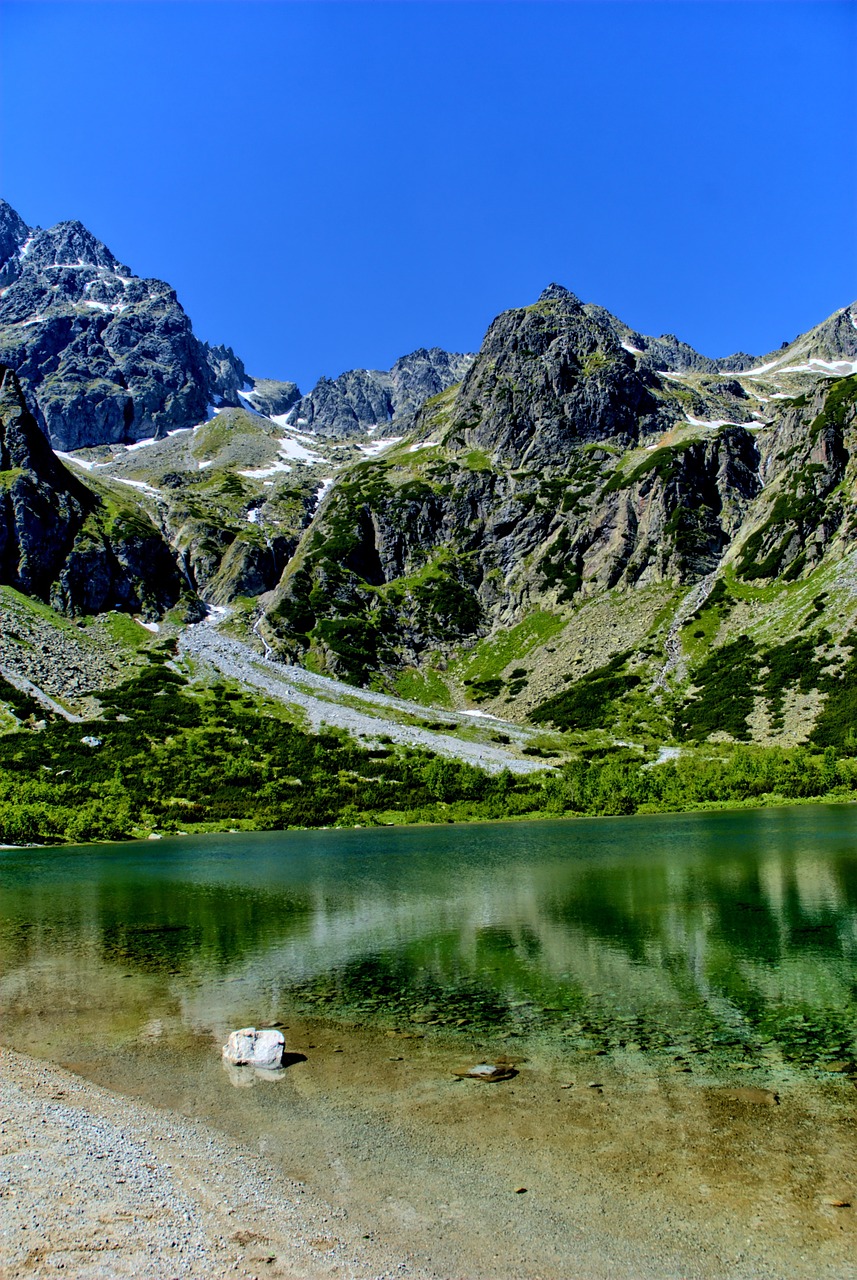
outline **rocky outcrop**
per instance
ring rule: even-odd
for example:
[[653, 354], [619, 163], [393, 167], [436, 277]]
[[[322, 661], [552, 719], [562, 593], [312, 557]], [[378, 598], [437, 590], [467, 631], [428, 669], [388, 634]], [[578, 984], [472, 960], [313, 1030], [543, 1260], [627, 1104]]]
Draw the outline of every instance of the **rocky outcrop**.
[[13, 371], [0, 367], [0, 581], [48, 602], [64, 613], [96, 613], [115, 607], [156, 617], [178, 600], [184, 587], [174, 556], [160, 531], [134, 503], [108, 502], [63, 466], [53, 453], [24, 401], [19, 382]]
[[331, 438], [346, 438], [363, 435], [370, 429], [382, 428], [400, 418], [413, 413], [427, 400], [461, 380], [473, 361], [474, 356], [446, 352], [439, 348], [418, 350], [397, 360], [390, 371], [351, 370], [334, 379], [321, 378], [311, 392], [299, 400], [291, 411], [290, 421], [316, 434]]
[[155, 436], [203, 421], [213, 398], [235, 404], [238, 384], [244, 381], [244, 369], [227, 348], [208, 348], [197, 340], [173, 290], [162, 281], [139, 279], [79, 222], [63, 222], [50, 229], [30, 231], [6, 202], [0, 202], [0, 277], [4, 285], [0, 299], [0, 360], [15, 370], [41, 429], [56, 448], [64, 450]]
[[26, 593], [47, 599], [53, 584], [67, 560], [76, 536], [95, 505], [92, 495], [55, 457], [26, 406], [18, 380], [10, 370], [0, 367], [0, 580]]
[[287, 414], [300, 399], [300, 390], [295, 382], [259, 378], [253, 378], [252, 389], [248, 389], [244, 396], [259, 413], [274, 418]]

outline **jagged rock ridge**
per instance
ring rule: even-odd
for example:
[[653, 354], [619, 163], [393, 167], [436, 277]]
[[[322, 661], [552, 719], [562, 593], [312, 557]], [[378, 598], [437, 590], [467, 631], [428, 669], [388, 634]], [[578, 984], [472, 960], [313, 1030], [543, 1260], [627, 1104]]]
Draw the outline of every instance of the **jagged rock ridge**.
[[289, 420], [297, 426], [323, 437], [343, 439], [363, 435], [369, 430], [376, 430], [412, 414], [427, 400], [460, 381], [476, 358], [470, 354], [450, 353], [435, 347], [430, 349], [420, 349], [397, 360], [389, 371], [352, 369], [332, 380], [323, 377], [308, 395], [301, 397], [290, 411]]
[[[847, 309], [779, 354], [785, 381], [768, 383], [769, 373], [727, 376], [713, 363], [691, 362], [681, 375], [655, 367], [648, 353], [627, 340], [628, 330], [602, 309], [585, 305], [565, 289], [552, 285], [534, 305], [504, 313], [491, 325], [479, 354], [460, 385], [418, 412], [411, 444], [351, 471], [334, 488], [307, 533], [265, 618], [267, 639], [299, 659], [309, 648], [330, 669], [364, 681], [372, 671], [430, 664], [502, 626], [516, 625], [534, 608], [565, 614], [614, 590], [699, 583], [728, 561], [749, 579], [810, 569], [849, 527], [839, 489], [849, 466], [855, 378], [834, 376], [851, 368], [853, 313]], [[821, 347], [831, 371], [803, 357]], [[805, 392], [772, 389], [791, 385], [795, 375], [807, 380]]]
[[162, 281], [139, 279], [79, 222], [63, 222], [48, 230], [30, 229], [6, 202], [0, 202], [0, 361], [15, 370], [37, 420], [54, 447], [63, 450], [161, 435], [203, 421], [214, 399], [235, 404], [237, 390], [247, 380], [242, 365], [227, 347], [209, 348], [194, 336], [189, 320], [171, 288]]

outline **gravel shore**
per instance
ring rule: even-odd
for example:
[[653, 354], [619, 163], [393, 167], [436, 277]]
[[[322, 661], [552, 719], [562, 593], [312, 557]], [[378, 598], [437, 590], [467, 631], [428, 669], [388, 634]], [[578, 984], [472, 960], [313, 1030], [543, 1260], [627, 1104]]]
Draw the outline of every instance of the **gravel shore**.
[[853, 1127], [849, 1085], [831, 1086], [841, 1099], [831, 1105], [792, 1089], [771, 1106], [772, 1094], [754, 1087], [700, 1087], [682, 1078], [631, 1080], [602, 1064], [597, 1086], [584, 1079], [558, 1084], [555, 1073], [532, 1062], [507, 1084], [487, 1085], [454, 1078], [467, 1059], [440, 1044], [307, 1024], [289, 1031], [299, 1062], [277, 1083], [232, 1089], [212, 1046], [183, 1065], [171, 1055], [105, 1062], [101, 1076], [110, 1089], [12, 1051], [0, 1049], [0, 1277], [153, 1278], [226, 1276], [433, 1280], [857, 1280]]
[[0, 1274], [1, 1278], [66, 1276], [81, 1280], [127, 1277], [267, 1277], [406, 1277], [429, 1280], [429, 1273], [412, 1266], [407, 1257], [385, 1257], [342, 1213], [312, 1196], [305, 1186], [267, 1169], [265, 1159], [205, 1125], [116, 1096], [69, 1073], [6, 1049], [0, 1049]]

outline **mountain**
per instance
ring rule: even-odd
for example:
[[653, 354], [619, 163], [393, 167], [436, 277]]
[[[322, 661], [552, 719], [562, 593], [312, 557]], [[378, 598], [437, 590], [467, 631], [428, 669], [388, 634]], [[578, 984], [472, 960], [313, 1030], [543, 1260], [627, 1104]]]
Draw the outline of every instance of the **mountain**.
[[[408, 441], [350, 469], [327, 495], [264, 614], [263, 635], [284, 654], [363, 683], [379, 672], [399, 684], [433, 688], [437, 697], [481, 702], [494, 713], [549, 719], [566, 727], [574, 721], [561, 710], [564, 690], [579, 679], [633, 695], [639, 714], [632, 727], [671, 732], [662, 710], [665, 675], [682, 676], [743, 635], [761, 674], [768, 650], [810, 624], [796, 616], [824, 591], [824, 606], [809, 615], [819, 639], [809, 655], [818, 670], [843, 664], [854, 607], [841, 599], [842, 563], [850, 565], [857, 531], [854, 491], [857, 401], [855, 308], [845, 309], [773, 356], [738, 370], [691, 357], [676, 371], [678, 345], [659, 349], [601, 310], [552, 285], [535, 304], [498, 316], [462, 383], [423, 405]], [[776, 735], [780, 713], [758, 707], [758, 733]]]
[[428, 350], [420, 349], [397, 360], [389, 371], [351, 370], [332, 380], [322, 377], [309, 394], [298, 399], [289, 414], [289, 422], [322, 437], [345, 439], [362, 435], [398, 421], [401, 431], [409, 426], [401, 420], [413, 413], [428, 399], [460, 381], [476, 358], [471, 354], [450, 353], [435, 347]]
[[[212, 606], [227, 611], [230, 636], [311, 671], [460, 712], [473, 711], [565, 733], [558, 749], [703, 739], [844, 745], [857, 709], [857, 416], [857, 306], [846, 307], [773, 353], [709, 358], [671, 335], [646, 336], [558, 285], [495, 318], [476, 356], [420, 349], [383, 371], [351, 370], [303, 395], [294, 382], [250, 377], [229, 347], [200, 344], [168, 285], [137, 279], [77, 222], [32, 232], [8, 205], [0, 207], [0, 344], [8, 362], [0, 399], [0, 582], [83, 623], [112, 609], [138, 614], [176, 639]], [[207, 662], [232, 664], [234, 652], [194, 643]]]
[[0, 361], [15, 371], [40, 426], [56, 449], [68, 450], [159, 435], [203, 421], [212, 401], [237, 404], [236, 392], [246, 381], [242, 364], [227, 347], [210, 348], [198, 340], [172, 289], [162, 281], [138, 278], [79, 222], [63, 222], [48, 230], [30, 229], [8, 204], [0, 200]]
[[0, 366], [0, 581], [53, 605], [61, 613], [97, 614], [113, 608], [141, 613], [146, 617], [157, 617], [179, 601], [184, 585], [171, 549], [161, 534], [135, 502], [117, 502], [85, 485], [56, 458], [24, 401], [18, 379], [12, 371]]

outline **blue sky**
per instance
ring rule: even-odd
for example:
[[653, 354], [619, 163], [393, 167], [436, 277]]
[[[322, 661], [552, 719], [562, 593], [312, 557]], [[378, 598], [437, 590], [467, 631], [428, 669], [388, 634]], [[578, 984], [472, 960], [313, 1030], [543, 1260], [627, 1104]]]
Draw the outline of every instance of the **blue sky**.
[[2, 193], [32, 225], [78, 217], [139, 274], [163, 277], [175, 287], [201, 338], [231, 343], [253, 374], [296, 379], [302, 387], [355, 366], [383, 367], [420, 344], [475, 349], [495, 313], [531, 301], [553, 279], [607, 307], [644, 333], [674, 332], [708, 354], [771, 349], [857, 297], [857, 4], [824, 2], [510, 3], [6, 3], [2, 7]]

